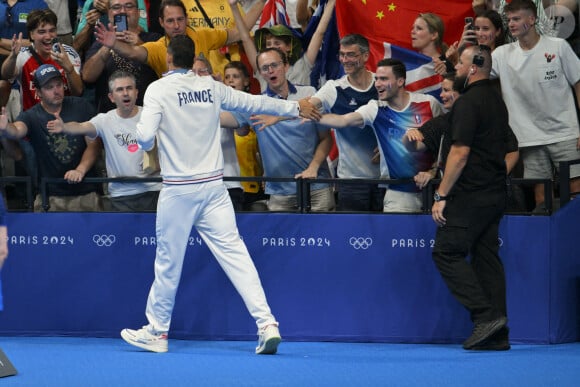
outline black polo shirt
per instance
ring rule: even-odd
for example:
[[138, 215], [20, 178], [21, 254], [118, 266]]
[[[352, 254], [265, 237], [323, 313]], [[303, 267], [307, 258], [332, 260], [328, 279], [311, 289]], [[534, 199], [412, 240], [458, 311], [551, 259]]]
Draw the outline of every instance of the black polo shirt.
[[453, 188], [450, 194], [454, 194], [474, 192], [494, 192], [505, 191], [506, 181], [506, 174], [505, 157], [506, 153], [517, 150], [517, 141], [509, 126], [507, 109], [500, 95], [489, 80], [480, 80], [469, 85], [462, 96], [455, 103], [450, 114], [451, 139], [453, 144], [470, 146], [470, 153], [465, 167]]

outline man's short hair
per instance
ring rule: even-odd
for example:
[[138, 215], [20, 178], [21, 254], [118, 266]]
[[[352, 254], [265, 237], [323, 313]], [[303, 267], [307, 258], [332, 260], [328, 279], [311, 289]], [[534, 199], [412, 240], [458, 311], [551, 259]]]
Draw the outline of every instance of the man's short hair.
[[356, 45], [358, 46], [361, 53], [365, 53], [369, 52], [370, 49], [368, 40], [363, 36], [359, 34], [351, 34], [344, 36], [340, 41], [340, 45], [345, 46]]
[[164, 9], [169, 6], [171, 6], [180, 7], [183, 11], [184, 15], [187, 16], [187, 11], [185, 6], [181, 0], [163, 0], [160, 4], [159, 11], [159, 15], [162, 20], [164, 19]]
[[224, 72], [229, 69], [235, 69], [241, 72], [244, 77], [249, 79], [250, 77], [249, 71], [247, 67], [243, 62], [239, 61], [232, 61], [228, 63], [227, 63], [224, 68]]
[[167, 49], [168, 54], [171, 54], [173, 58], [173, 65], [178, 68], [191, 69], [193, 66], [195, 54], [195, 44], [192, 39], [185, 35], [179, 35], [172, 38], [169, 43]]
[[280, 57], [284, 65], [288, 64], [289, 63], [289, 59], [285, 52], [284, 53], [281, 49], [274, 47], [270, 47], [264, 49], [260, 51], [256, 57], [256, 66], [259, 67], [259, 62], [258, 60], [261, 55], [268, 52], [277, 52]]
[[377, 65], [377, 67], [391, 67], [392, 71], [396, 78], [397, 79], [401, 78], [406, 79], [406, 68], [405, 64], [401, 61], [397, 59], [390, 58], [387, 58], [380, 60]]
[[482, 70], [488, 75], [491, 71], [492, 65], [491, 52], [491, 48], [486, 45], [476, 45], [472, 46], [463, 46], [459, 51], [460, 56], [465, 51], [469, 51], [469, 56], [471, 60], [471, 64], [475, 65]]
[[40, 10], [34, 10], [29, 13], [27, 18], [26, 27], [30, 37], [32, 31], [33, 31], [43, 24], [48, 24], [52, 25], [56, 27], [57, 25], [57, 16], [52, 10], [48, 9], [44, 9]]
[[130, 78], [135, 86], [136, 86], [136, 77], [132, 73], [122, 70], [117, 70], [113, 72], [109, 78], [108, 83], [109, 92], [113, 93], [113, 86], [114, 82], [118, 79], [125, 78]]
[[507, 4], [504, 8], [504, 13], [510, 12], [514, 12], [522, 10], [527, 10], [533, 13], [534, 17], [537, 18], [537, 8], [533, 1], [531, 0], [512, 0], [511, 2]]
[[210, 62], [203, 53], [201, 53], [195, 57], [194, 63], [197, 61], [201, 62], [206, 66], [208, 74], [213, 74], [213, 68]]

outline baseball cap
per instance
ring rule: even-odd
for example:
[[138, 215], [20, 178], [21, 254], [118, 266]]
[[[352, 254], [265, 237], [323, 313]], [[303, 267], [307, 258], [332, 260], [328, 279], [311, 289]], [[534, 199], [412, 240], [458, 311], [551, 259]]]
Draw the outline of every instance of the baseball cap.
[[34, 74], [33, 81], [36, 87], [42, 87], [51, 80], [58, 77], [63, 78], [58, 68], [51, 64], [43, 64], [37, 68]]
[[256, 30], [254, 38], [258, 51], [260, 51], [265, 48], [265, 35], [270, 34], [277, 37], [286, 36], [290, 38], [291, 45], [291, 49], [289, 61], [292, 64], [297, 61], [300, 57], [302, 53], [302, 44], [300, 39], [294, 34], [290, 28], [282, 24], [278, 24], [270, 27], [267, 27]]

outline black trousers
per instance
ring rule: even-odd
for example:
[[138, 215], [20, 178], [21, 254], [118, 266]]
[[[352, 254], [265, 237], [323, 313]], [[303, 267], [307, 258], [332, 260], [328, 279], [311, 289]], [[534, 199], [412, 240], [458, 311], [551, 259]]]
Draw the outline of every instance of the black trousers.
[[486, 196], [481, 201], [481, 193], [454, 196], [446, 205], [444, 215], [447, 220], [446, 225], [437, 229], [435, 243], [432, 254], [435, 263], [452, 294], [470, 312], [473, 323], [488, 321], [503, 316], [507, 316], [505, 275], [503, 265], [499, 256], [499, 224], [505, 210], [506, 198], [505, 192]]

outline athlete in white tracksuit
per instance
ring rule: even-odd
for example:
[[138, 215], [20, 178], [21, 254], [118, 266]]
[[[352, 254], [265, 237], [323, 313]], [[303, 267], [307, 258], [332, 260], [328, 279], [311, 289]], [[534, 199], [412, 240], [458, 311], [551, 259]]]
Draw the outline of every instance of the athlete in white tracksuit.
[[156, 225], [157, 246], [155, 264], [155, 278], [150, 291], [146, 308], [146, 315], [149, 322], [148, 331], [156, 333], [168, 333], [176, 293], [181, 274], [184, 257], [191, 228], [195, 227], [241, 296], [260, 329], [277, 323], [269, 308], [257, 271], [236, 226], [235, 215], [227, 190], [223, 182], [223, 159], [220, 140], [220, 124], [219, 117], [221, 109], [298, 117], [300, 110], [298, 102], [284, 101], [262, 96], [255, 96], [235, 90], [208, 77], [201, 77], [172, 63], [173, 55], [168, 54], [170, 70], [164, 77], [150, 84], [144, 96], [144, 106], [137, 131], [138, 144], [145, 150], [152, 149], [156, 135], [163, 183], [158, 203]]

